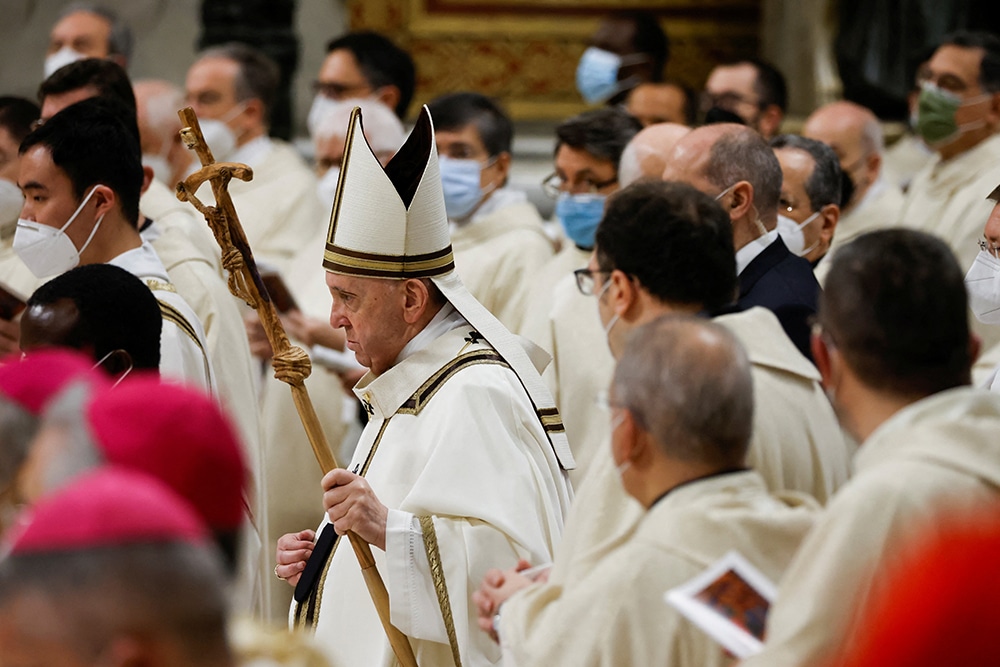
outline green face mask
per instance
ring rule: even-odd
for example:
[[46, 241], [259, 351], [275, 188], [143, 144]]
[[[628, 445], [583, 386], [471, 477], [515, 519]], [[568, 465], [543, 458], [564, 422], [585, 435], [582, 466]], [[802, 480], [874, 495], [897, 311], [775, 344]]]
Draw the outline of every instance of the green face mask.
[[990, 96], [986, 94], [964, 101], [956, 94], [944, 90], [932, 83], [926, 82], [922, 85], [918, 103], [917, 133], [930, 146], [939, 146], [948, 143], [957, 137], [963, 130], [972, 129], [981, 123], [977, 122], [959, 126], [955, 118], [956, 111], [965, 104], [977, 103]]

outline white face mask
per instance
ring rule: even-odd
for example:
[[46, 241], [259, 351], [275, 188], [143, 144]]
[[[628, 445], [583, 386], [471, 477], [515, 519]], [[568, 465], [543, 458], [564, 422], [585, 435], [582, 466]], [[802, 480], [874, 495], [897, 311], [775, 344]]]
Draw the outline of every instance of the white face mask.
[[85, 54], [79, 52], [66, 45], [56, 52], [46, 57], [44, 64], [44, 70], [45, 78], [49, 77], [60, 68], [73, 62], [87, 58]]
[[173, 171], [166, 157], [162, 155], [157, 155], [143, 154], [141, 160], [143, 166], [150, 167], [153, 171], [154, 177], [162, 183], [169, 184], [168, 182]]
[[65, 231], [73, 222], [96, 190], [95, 185], [64, 225], [58, 229], [34, 221], [19, 219], [13, 243], [14, 251], [37, 278], [45, 278], [63, 273], [79, 265], [80, 254], [86, 250], [99, 228], [104, 216], [100, 216], [96, 221], [92, 230], [82, 248], [78, 250]]
[[18, 219], [24, 202], [24, 198], [18, 186], [9, 180], [4, 179], [0, 179], [0, 228], [5, 228], [10, 225], [15, 224]]
[[320, 200], [324, 207], [331, 207], [334, 200], [340, 173], [340, 167], [330, 167], [317, 182], [317, 193]]
[[247, 108], [246, 103], [240, 103], [220, 119], [213, 119], [199, 120], [203, 136], [210, 149], [216, 161], [224, 161], [233, 155], [237, 147], [238, 140], [234, 131], [228, 126], [228, 122], [235, 118]]
[[339, 108], [343, 106], [343, 102], [329, 98], [321, 94], [316, 94], [309, 111], [307, 118], [307, 127], [310, 137], [316, 138], [320, 126], [324, 118], [329, 114], [335, 113]]
[[987, 251], [980, 251], [966, 275], [965, 282], [969, 298], [969, 307], [979, 321], [985, 324], [1000, 324], [1000, 261]]
[[779, 214], [777, 218], [777, 229], [779, 234], [790, 252], [798, 256], [803, 257], [813, 250], [819, 243], [819, 239], [806, 249], [804, 234], [802, 230], [808, 225], [815, 221], [821, 215], [818, 210], [801, 223], [799, 223], [785, 216]]

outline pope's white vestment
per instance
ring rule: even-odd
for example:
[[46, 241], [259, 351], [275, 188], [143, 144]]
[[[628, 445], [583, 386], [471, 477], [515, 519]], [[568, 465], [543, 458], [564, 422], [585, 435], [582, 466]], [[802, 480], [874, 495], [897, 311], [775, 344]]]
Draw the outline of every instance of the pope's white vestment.
[[[497, 664], [501, 649], [478, 629], [476, 611], [470, 597], [489, 568], [505, 567], [523, 557], [534, 562], [550, 562], [572, 496], [540, 418], [516, 374], [450, 305], [446, 305], [419, 335], [409, 342], [394, 366], [377, 377], [367, 374], [354, 389], [371, 416], [349, 468], [364, 476], [381, 502], [389, 508], [385, 550], [372, 549], [389, 592], [392, 623], [410, 638], [418, 663], [425, 667], [454, 664], [441, 605], [450, 610], [463, 666]], [[315, 626], [316, 638], [337, 665], [391, 666], [396, 662], [377, 617], [351, 546], [339, 538], [320, 580], [317, 598], [297, 605], [292, 611], [293, 623]], [[440, 560], [443, 583], [433, 578], [430, 564]]]
[[171, 284], [166, 270], [150, 244], [144, 241], [140, 247], [124, 252], [108, 262], [133, 274], [145, 283], [153, 293], [159, 303], [163, 322], [160, 344], [160, 373], [164, 379], [184, 382], [214, 393], [215, 389], [214, 373], [207, 351], [207, 342], [201, 323], [193, 311]]
[[850, 646], [858, 629], [855, 621], [886, 579], [880, 572], [889, 572], [911, 555], [910, 545], [914, 539], [933, 539], [945, 533], [968, 512], [979, 513], [1000, 502], [1000, 453], [997, 436], [1000, 431], [1000, 396], [987, 390], [962, 387], [941, 392], [903, 408], [879, 426], [861, 446], [855, 458], [854, 476], [837, 494], [819, 516], [789, 568], [769, 614], [765, 651], [744, 663], [748, 667], [782, 667], [823, 665], [839, 647]]
[[[810, 525], [818, 507], [812, 499], [802, 494], [769, 495], [761, 477], [751, 470], [713, 476], [683, 484], [668, 493], [641, 516], [633, 533], [582, 578], [563, 588], [549, 605], [530, 607], [527, 619], [515, 596], [500, 609], [500, 632], [505, 667], [551, 667], [628, 666], [713, 667], [733, 664], [720, 645], [664, 601], [666, 591], [691, 579], [731, 550], [736, 550], [772, 580], [779, 579]], [[517, 622], [507, 623], [508, 614], [521, 614]], [[521, 632], [530, 625], [531, 634]]]

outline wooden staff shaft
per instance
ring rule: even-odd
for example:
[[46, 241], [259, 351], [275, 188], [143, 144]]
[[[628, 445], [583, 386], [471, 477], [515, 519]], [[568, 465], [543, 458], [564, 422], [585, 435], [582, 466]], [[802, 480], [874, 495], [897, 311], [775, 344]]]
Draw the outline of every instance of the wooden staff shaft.
[[[212, 212], [198, 202], [194, 194], [199, 183], [209, 180], [216, 203], [215, 208], [222, 213], [224, 224], [217, 225], [209, 218], [209, 224], [224, 254], [236, 247], [244, 259], [239, 270], [276, 357], [298, 350], [291, 346], [277, 312], [261, 280], [250, 248], [227, 190], [229, 178], [236, 177], [245, 180], [252, 178], [252, 171], [240, 164], [212, 170], [216, 164], [210, 149], [205, 142], [197, 118], [192, 109], [188, 107], [178, 112], [184, 127], [181, 134], [187, 136], [186, 141], [199, 157], [203, 169], [178, 186], [178, 197], [190, 202], [209, 217]], [[403, 667], [418, 667], [408, 638], [390, 623], [388, 591], [377, 569], [371, 546], [356, 534], [349, 531], [347, 535], [361, 567], [364, 579], [396, 658]], [[324, 474], [338, 467], [335, 457], [328, 443], [304, 383], [301, 379], [287, 379], [279, 375], [279, 379], [289, 384], [295, 405], [315, 456]], [[308, 364], [307, 356], [303, 363]], [[303, 376], [309, 372], [307, 367]]]

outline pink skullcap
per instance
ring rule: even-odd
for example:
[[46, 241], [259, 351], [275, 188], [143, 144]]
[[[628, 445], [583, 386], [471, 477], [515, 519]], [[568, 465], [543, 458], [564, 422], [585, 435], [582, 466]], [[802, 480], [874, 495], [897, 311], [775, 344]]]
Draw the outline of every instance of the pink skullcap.
[[198, 390], [180, 385], [160, 382], [157, 378], [147, 376], [127, 380], [117, 387], [95, 396], [87, 408], [87, 419], [97, 443], [109, 463], [139, 470], [158, 478], [190, 503], [212, 530], [234, 530], [241, 525], [246, 509], [243, 496], [246, 474], [241, 446], [231, 425], [214, 399]]
[[42, 499], [26, 513], [21, 523], [12, 529], [9, 541], [12, 555], [51, 553], [120, 545], [171, 542], [203, 543], [207, 538], [207, 530], [193, 508], [161, 482], [143, 473], [112, 466], [108, 466], [82, 475], [54, 493]]
[[16, 355], [11, 355], [0, 364], [0, 394], [35, 415], [39, 415], [51, 399], [74, 380], [86, 381], [94, 391], [110, 386], [110, 380], [99, 370], [93, 368], [95, 362], [85, 355], [73, 350], [62, 348], [47, 348], [31, 352], [22, 360]]

